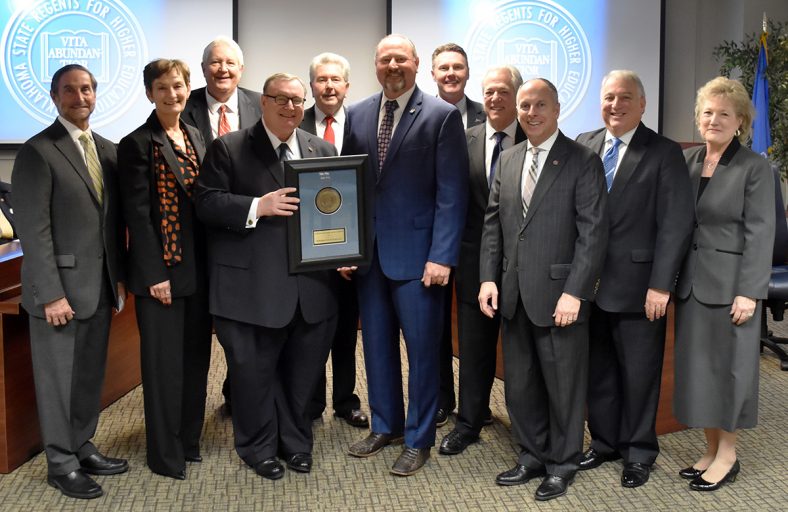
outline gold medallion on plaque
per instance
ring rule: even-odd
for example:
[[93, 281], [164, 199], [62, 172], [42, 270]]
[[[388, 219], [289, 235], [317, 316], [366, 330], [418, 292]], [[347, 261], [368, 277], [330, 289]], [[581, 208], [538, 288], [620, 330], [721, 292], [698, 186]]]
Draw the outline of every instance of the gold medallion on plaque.
[[340, 207], [342, 203], [342, 198], [340, 193], [334, 187], [325, 187], [318, 192], [315, 197], [315, 204], [318, 210], [322, 213], [328, 215], [335, 213]]

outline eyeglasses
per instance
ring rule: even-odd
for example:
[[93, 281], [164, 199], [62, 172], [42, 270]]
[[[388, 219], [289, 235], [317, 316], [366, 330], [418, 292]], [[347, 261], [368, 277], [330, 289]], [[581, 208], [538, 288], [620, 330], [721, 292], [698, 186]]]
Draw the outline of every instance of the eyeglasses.
[[305, 98], [299, 97], [290, 97], [283, 95], [272, 95], [264, 94], [264, 96], [273, 99], [276, 104], [281, 106], [285, 106], [290, 102], [292, 102], [293, 106], [296, 107], [303, 105], [305, 101]]

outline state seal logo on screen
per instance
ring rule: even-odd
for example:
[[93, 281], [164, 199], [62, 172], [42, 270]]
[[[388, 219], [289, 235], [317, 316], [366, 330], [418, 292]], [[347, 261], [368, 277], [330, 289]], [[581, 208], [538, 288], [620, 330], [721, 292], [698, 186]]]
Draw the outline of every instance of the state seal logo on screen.
[[21, 7], [12, 16], [2, 36], [2, 75], [7, 87], [17, 104], [32, 117], [44, 124], [50, 124], [57, 113], [49, 95], [52, 77], [55, 71], [66, 64], [81, 64], [93, 73], [98, 83], [96, 107], [91, 118], [91, 125], [98, 128], [119, 118], [131, 107], [140, 91], [139, 81], [148, 53], [143, 31], [137, 19], [122, 2], [115, 0], [38, 0]]
[[470, 69], [485, 70], [491, 66], [510, 65], [517, 67], [525, 80], [537, 77], [548, 78], [557, 87], [561, 106], [561, 119], [570, 115], [577, 107], [587, 90], [591, 74], [592, 58], [587, 37], [580, 23], [564, 8], [551, 0], [537, 0], [529, 1], [516, 0], [500, 2], [487, 12], [482, 14], [471, 28], [466, 38], [469, 65]]

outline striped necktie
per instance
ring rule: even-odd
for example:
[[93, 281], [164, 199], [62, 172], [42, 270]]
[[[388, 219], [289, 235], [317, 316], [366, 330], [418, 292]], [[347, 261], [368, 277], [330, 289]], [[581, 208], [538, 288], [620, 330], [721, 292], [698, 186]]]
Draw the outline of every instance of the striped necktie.
[[380, 126], [378, 136], [378, 158], [379, 162], [378, 177], [381, 173], [387, 152], [393, 133], [393, 128], [394, 112], [399, 106], [397, 100], [388, 100], [385, 104], [385, 114]]
[[612, 140], [612, 145], [605, 153], [603, 157], [603, 163], [608, 192], [612, 188], [619, 152], [619, 145], [623, 142], [619, 139], [614, 137]]
[[83, 132], [79, 137], [79, 140], [84, 150], [87, 167], [96, 192], [99, 204], [103, 206], [103, 181], [102, 170], [93, 140], [87, 132]]
[[226, 114], [227, 110], [228, 110], [226, 105], [222, 104], [218, 109], [219, 113], [219, 121], [217, 133], [219, 137], [220, 137], [230, 132], [231, 130], [228, 118]]
[[523, 215], [526, 216], [531, 201], [536, 184], [537, 178], [537, 173], [539, 162], [539, 153], [540, 149], [537, 147], [533, 147], [529, 150], [532, 152], [532, 160], [531, 165], [526, 176], [522, 194], [523, 206]]

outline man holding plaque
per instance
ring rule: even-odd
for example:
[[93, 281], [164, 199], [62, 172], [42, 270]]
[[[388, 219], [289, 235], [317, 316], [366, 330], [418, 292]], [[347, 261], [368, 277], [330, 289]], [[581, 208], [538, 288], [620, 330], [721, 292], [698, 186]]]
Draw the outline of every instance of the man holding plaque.
[[[333, 372], [333, 385], [332, 402], [335, 416], [343, 419], [352, 426], [366, 429], [369, 425], [368, 418], [361, 409], [360, 399], [354, 392], [356, 377], [356, 349], [358, 325], [358, 303], [354, 281], [348, 281], [336, 275], [334, 279], [339, 307], [336, 331], [332, 342], [331, 353]], [[310, 85], [316, 104], [306, 110], [300, 127], [310, 133], [320, 136], [326, 141], [332, 143], [341, 152], [346, 122], [346, 112], [343, 104], [349, 85], [350, 65], [345, 57], [332, 53], [322, 53], [313, 59], [309, 67]], [[324, 371], [309, 408], [310, 418], [317, 419], [321, 417], [326, 406], [326, 380]]]
[[[312, 465], [312, 430], [307, 408], [325, 364], [336, 323], [337, 304], [331, 285], [332, 272], [322, 271], [289, 274], [288, 265], [286, 218], [299, 209], [299, 199], [289, 196], [297, 189], [284, 186], [283, 160], [337, 155], [335, 148], [323, 140], [297, 128], [302, 121], [306, 87], [297, 76], [277, 72], [266, 80], [261, 101], [263, 118], [252, 127], [228, 134], [217, 139], [208, 150], [197, 183], [197, 212], [209, 229], [210, 311], [214, 316], [217, 336], [225, 351], [230, 370], [235, 444], [238, 455], [262, 477], [273, 480], [283, 477], [284, 468], [276, 457], [281, 454], [290, 470], [309, 473]], [[316, 206], [304, 204], [305, 214]]]
[[[438, 358], [445, 298], [443, 287], [448, 284], [451, 267], [456, 266], [467, 203], [468, 158], [460, 111], [442, 100], [422, 93], [415, 84], [419, 60], [412, 42], [402, 35], [388, 35], [377, 45], [375, 60], [377, 78], [384, 90], [360, 102], [348, 109], [348, 125], [343, 154], [369, 154], [368, 179], [374, 183], [373, 254], [370, 266], [359, 271], [358, 284], [372, 424], [370, 436], [350, 446], [349, 453], [357, 457], [369, 457], [404, 438], [405, 447], [390, 471], [396, 475], [406, 476], [416, 473], [427, 460], [435, 440], [435, 413], [438, 408], [439, 373]], [[409, 401], [407, 419], [404, 412], [400, 357], [400, 328], [403, 333], [408, 352], [409, 372]]]

